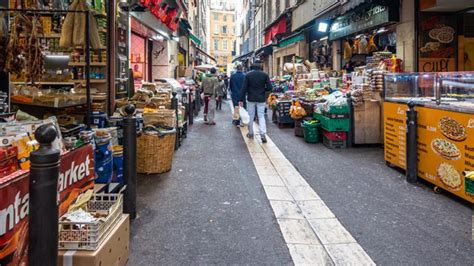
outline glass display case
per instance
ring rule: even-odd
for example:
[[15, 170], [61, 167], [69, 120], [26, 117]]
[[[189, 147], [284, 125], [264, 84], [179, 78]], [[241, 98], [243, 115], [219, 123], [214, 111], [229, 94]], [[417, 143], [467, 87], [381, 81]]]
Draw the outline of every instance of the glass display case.
[[386, 101], [401, 102], [405, 102], [412, 101], [419, 105], [430, 106], [437, 109], [443, 109], [474, 113], [474, 72], [446, 72], [444, 73], [400, 73], [386, 74], [384, 77], [384, 96]]

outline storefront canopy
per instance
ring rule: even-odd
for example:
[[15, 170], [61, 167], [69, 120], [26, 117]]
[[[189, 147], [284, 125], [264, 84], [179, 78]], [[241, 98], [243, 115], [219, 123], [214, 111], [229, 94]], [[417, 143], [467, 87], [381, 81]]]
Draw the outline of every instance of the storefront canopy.
[[195, 47], [198, 52], [212, 60], [212, 61], [217, 62], [217, 61], [214, 57], [210, 55], [206, 52], [200, 48], [199, 47]]
[[197, 46], [201, 46], [201, 42], [202, 43], [200, 39], [193, 34], [194, 33], [189, 32], [189, 39]]
[[305, 39], [305, 37], [304, 32], [300, 32], [295, 34], [294, 34], [286, 38], [281, 40], [278, 44], [279, 49], [284, 47], [300, 41]]
[[255, 51], [255, 56], [258, 57], [271, 55], [273, 51], [273, 44], [269, 44], [260, 48]]
[[254, 54], [254, 51], [252, 51], [246, 54], [244, 54], [234, 59], [233, 59], [232, 63], [239, 62], [237, 61], [242, 62], [246, 60]]
[[287, 21], [286, 17], [280, 17], [280, 18], [276, 23], [266, 30], [264, 37], [264, 44], [268, 44], [272, 42], [272, 40], [276, 35], [280, 34], [284, 34], [287, 30]]

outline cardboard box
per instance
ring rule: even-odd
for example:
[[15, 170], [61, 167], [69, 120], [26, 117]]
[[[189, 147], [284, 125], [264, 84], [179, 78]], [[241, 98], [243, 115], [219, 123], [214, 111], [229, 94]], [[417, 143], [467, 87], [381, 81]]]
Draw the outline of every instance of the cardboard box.
[[80, 251], [72, 250], [68, 251], [64, 250], [59, 251], [58, 258], [58, 266], [106, 266], [119, 266], [126, 265], [129, 255], [130, 225], [129, 215], [124, 214], [100, 246], [96, 251]]

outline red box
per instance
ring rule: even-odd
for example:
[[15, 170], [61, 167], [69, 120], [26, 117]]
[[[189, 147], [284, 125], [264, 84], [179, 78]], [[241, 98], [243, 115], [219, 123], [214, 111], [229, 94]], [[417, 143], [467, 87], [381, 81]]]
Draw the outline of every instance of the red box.
[[347, 132], [331, 132], [324, 130], [323, 131], [323, 135], [328, 139], [332, 141], [342, 140], [343, 141], [347, 140]]

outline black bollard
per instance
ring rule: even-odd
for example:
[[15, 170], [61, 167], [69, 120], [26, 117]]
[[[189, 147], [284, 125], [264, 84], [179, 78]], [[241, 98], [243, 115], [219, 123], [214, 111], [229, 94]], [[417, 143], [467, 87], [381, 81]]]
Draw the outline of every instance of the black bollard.
[[188, 121], [189, 125], [193, 125], [194, 119], [194, 107], [195, 107], [192, 101], [192, 90], [190, 89], [188, 93]]
[[172, 97], [173, 95], [172, 102], [172, 109], [175, 110], [176, 120], [176, 133], [175, 146], [175, 150], [177, 150], [179, 148], [180, 144], [180, 130], [178, 124], [178, 101], [177, 94], [176, 92], [172, 92]]
[[59, 173], [60, 151], [52, 147], [52, 142], [57, 138], [57, 131], [53, 125], [43, 125], [36, 130], [35, 135], [36, 140], [40, 143], [40, 148], [32, 153], [30, 157], [31, 164], [29, 190], [29, 240], [28, 253], [29, 265], [36, 266], [44, 265], [46, 266], [57, 265], [58, 247], [58, 183]]
[[413, 183], [417, 182], [417, 139], [417, 113], [414, 108], [415, 106], [414, 102], [410, 101], [408, 104], [409, 109], [406, 113], [407, 117], [406, 148], [406, 163], [407, 167], [406, 174], [406, 178], [408, 182]]
[[137, 149], [136, 151], [137, 132], [136, 119], [133, 115], [135, 111], [135, 106], [129, 104], [124, 110], [127, 115], [123, 120], [123, 146], [124, 158], [123, 162], [124, 172], [124, 180], [127, 187], [124, 193], [124, 201], [123, 205], [124, 213], [129, 214], [131, 219], [136, 219], [136, 197], [137, 199], [136, 190], [137, 185], [136, 166], [136, 157]]

